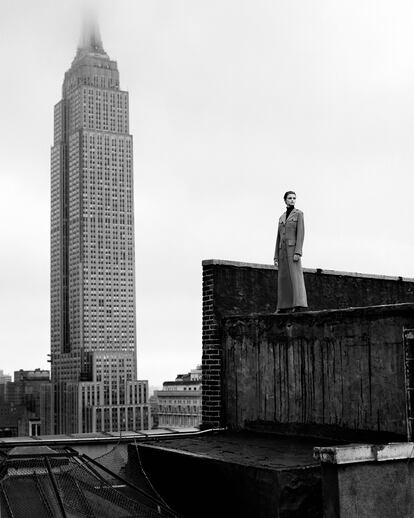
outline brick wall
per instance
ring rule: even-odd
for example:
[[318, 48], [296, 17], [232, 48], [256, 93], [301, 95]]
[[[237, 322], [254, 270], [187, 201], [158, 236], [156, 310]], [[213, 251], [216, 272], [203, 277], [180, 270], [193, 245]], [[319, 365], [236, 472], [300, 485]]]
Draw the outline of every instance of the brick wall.
[[222, 378], [221, 374], [222, 362], [221, 336], [219, 322], [220, 315], [217, 315], [215, 307], [216, 270], [213, 265], [207, 265], [203, 267], [203, 306], [202, 341], [203, 345], [202, 360], [203, 383], [202, 386], [202, 428], [214, 428], [220, 426], [220, 420], [222, 401]]
[[[222, 411], [224, 403], [223, 371], [222, 320], [227, 317], [274, 313], [277, 303], [277, 270], [272, 266], [214, 260], [203, 261], [203, 357], [202, 361], [203, 371], [203, 409], [202, 428], [208, 428], [226, 425], [226, 417]], [[311, 310], [331, 309], [410, 302], [414, 302], [414, 279], [358, 274], [343, 272], [304, 269], [309, 306]]]

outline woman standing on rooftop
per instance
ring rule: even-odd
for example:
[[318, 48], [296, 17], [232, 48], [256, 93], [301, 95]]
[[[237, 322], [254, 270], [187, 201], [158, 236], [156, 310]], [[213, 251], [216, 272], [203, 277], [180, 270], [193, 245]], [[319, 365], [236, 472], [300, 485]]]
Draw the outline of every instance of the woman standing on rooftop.
[[301, 262], [302, 250], [304, 238], [304, 219], [303, 212], [295, 208], [296, 196], [295, 192], [291, 191], [287, 191], [284, 196], [284, 200], [286, 205], [286, 211], [279, 218], [277, 237], [274, 258], [274, 263], [278, 268], [278, 289], [277, 312], [300, 311], [307, 307], [307, 298]]

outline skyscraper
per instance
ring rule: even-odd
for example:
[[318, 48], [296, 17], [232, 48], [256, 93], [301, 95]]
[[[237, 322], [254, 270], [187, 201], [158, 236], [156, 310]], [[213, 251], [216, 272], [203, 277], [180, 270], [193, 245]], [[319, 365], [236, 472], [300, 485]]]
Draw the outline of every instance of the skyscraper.
[[84, 25], [77, 53], [64, 78], [61, 101], [56, 104], [54, 114], [54, 141], [51, 153], [51, 366], [52, 376], [51, 433], [58, 433], [126, 430], [148, 428], [148, 382], [136, 382], [136, 336], [133, 181], [133, 144], [129, 129], [129, 107], [128, 92], [120, 90], [117, 65], [104, 51], [97, 23], [90, 19]]

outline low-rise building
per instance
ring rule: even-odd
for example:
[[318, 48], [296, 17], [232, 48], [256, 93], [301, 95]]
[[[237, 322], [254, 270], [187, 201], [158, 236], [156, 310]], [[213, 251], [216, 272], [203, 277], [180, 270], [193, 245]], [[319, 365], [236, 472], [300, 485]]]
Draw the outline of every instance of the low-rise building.
[[149, 402], [151, 410], [151, 429], [155, 429], [159, 428], [159, 411], [158, 398], [155, 392], [149, 398]]
[[162, 390], [154, 391], [158, 401], [158, 426], [161, 428], [168, 427], [177, 428], [198, 427], [201, 422], [201, 412], [202, 408], [201, 404], [202, 396], [202, 374], [201, 365], [186, 374], [179, 374], [174, 381], [164, 381]]
[[11, 375], [7, 374], [6, 373], [5, 375], [3, 370], [0, 370], [0, 385], [5, 384], [8, 382], [11, 382]]
[[5, 375], [3, 370], [0, 370], [0, 404], [4, 404], [5, 402], [6, 387], [8, 383], [12, 381], [11, 375], [6, 374]]
[[24, 370], [14, 371], [14, 380], [12, 383], [10, 375], [7, 382], [2, 385], [3, 391], [1, 391], [2, 399], [2, 403], [0, 413], [0, 431], [6, 436], [14, 435], [25, 436], [36, 436], [41, 434], [41, 419], [40, 404], [42, 387], [50, 385], [50, 374], [48, 370], [37, 369], [33, 370]]

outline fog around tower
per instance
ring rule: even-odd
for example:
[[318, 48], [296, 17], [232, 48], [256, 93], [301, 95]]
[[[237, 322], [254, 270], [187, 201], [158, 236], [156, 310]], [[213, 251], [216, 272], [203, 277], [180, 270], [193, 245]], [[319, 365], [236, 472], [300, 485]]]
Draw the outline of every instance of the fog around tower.
[[[156, 385], [194, 367], [201, 359], [201, 259], [215, 258], [268, 264], [272, 263], [277, 219], [284, 208], [282, 194], [291, 188], [297, 192], [297, 207], [304, 211], [306, 231], [303, 264], [308, 267], [414, 277], [411, 198], [413, 190], [414, 46], [413, 24], [414, 6], [406, 0], [393, 4], [389, 2], [323, 1], [241, 2], [237, 0], [125, 1], [117, 4], [102, 0], [98, 9], [99, 34], [104, 50], [119, 65], [121, 89], [130, 91], [130, 127], [134, 140], [138, 376]], [[50, 149], [53, 132], [53, 105], [59, 100], [63, 76], [77, 53], [83, 17], [80, 1], [24, 0], [4, 4], [0, 24], [2, 62], [5, 78], [0, 85], [3, 102], [0, 131], [1, 183], [3, 196], [1, 205], [0, 308], [1, 369], [9, 373], [20, 368], [46, 367], [50, 345], [49, 316]]]
[[82, 7], [82, 15], [81, 26], [78, 49], [103, 49], [103, 45], [99, 24], [99, 10], [96, 2], [93, 3], [89, 1]]

